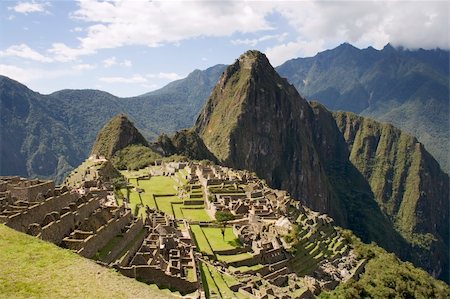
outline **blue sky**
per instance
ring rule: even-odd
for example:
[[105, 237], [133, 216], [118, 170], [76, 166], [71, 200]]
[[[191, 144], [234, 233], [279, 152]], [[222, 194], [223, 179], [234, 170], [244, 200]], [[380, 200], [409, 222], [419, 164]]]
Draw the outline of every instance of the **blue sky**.
[[111, 1], [29, 1], [0, 1], [0, 74], [10, 77], [41, 93], [48, 93], [67, 88], [91, 88], [104, 90], [119, 96], [134, 96], [163, 87], [167, 83], [184, 77], [195, 69], [204, 69], [219, 63], [230, 64], [242, 53], [249, 49], [257, 49], [265, 52], [272, 64], [276, 66], [291, 58], [312, 56], [319, 52], [347, 42], [361, 48], [372, 46], [379, 49], [388, 43], [409, 48], [449, 48], [448, 31], [449, 3], [445, 1], [430, 2], [424, 1], [288, 1], [149, 1], [145, 0]]

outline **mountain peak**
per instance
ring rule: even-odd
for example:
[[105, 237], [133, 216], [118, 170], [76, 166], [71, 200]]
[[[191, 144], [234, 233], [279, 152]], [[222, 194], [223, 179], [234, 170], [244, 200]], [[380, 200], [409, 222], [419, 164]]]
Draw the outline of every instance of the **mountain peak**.
[[241, 62], [252, 65], [255, 63], [259, 63], [270, 64], [265, 54], [257, 50], [248, 50], [248, 51], [244, 53], [240, 56], [238, 60]]
[[119, 113], [109, 120], [102, 128], [97, 135], [96, 140], [92, 148], [91, 154], [95, 154], [104, 156], [109, 159], [118, 151], [132, 144], [140, 144], [148, 147], [148, 143], [138, 130], [135, 127], [133, 123], [129, 120], [125, 114]]

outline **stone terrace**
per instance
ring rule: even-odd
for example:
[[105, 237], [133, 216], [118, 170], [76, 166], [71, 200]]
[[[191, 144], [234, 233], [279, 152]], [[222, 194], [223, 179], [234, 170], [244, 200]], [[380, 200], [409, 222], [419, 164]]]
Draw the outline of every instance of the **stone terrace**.
[[191, 293], [198, 289], [199, 284], [196, 264], [193, 250], [195, 246], [189, 232], [189, 224], [185, 222], [182, 224], [183, 229], [179, 229], [173, 219], [158, 211], [147, 208], [147, 214], [146, 225], [148, 228], [148, 232], [141, 246], [134, 255], [125, 262], [119, 262], [117, 267], [121, 273], [127, 276], [136, 278], [147, 283], [155, 283], [160, 286], [176, 289], [182, 293]]

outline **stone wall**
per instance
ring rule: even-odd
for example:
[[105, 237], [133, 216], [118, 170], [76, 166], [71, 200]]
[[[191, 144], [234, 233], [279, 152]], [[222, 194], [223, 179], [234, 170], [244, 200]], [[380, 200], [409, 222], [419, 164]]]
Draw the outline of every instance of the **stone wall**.
[[145, 233], [135, 240], [133, 244], [125, 254], [125, 255], [120, 258], [121, 259], [116, 262], [120, 266], [124, 266], [128, 265], [133, 258], [141, 247], [144, 241], [148, 234], [148, 228], [144, 226], [145, 232]]
[[87, 202], [83, 203], [79, 205], [75, 211], [67, 211], [65, 214], [61, 215], [60, 219], [50, 223], [43, 227], [41, 233], [38, 237], [42, 239], [56, 244], [60, 244], [65, 236], [66, 236], [75, 229], [75, 228], [80, 222], [91, 214], [95, 210], [100, 207], [100, 201], [96, 198], [92, 198]]
[[34, 201], [39, 193], [45, 195], [49, 190], [53, 191], [55, 187], [53, 181], [40, 182], [36, 184], [31, 183], [34, 181], [23, 181], [16, 186], [12, 185], [8, 186], [8, 188], [11, 192], [11, 196], [21, 200]]
[[138, 234], [142, 231], [144, 227], [144, 222], [143, 224], [142, 218], [137, 218], [130, 226], [127, 231], [123, 233], [123, 237], [105, 257], [100, 260], [108, 264], [114, 261], [118, 256], [126, 247], [129, 243], [134, 241]]
[[122, 229], [128, 224], [132, 221], [132, 217], [131, 211], [127, 211], [125, 215], [117, 219], [113, 218], [108, 221], [108, 223], [98, 229], [96, 233], [90, 236], [82, 242], [84, 243], [82, 247], [77, 253], [85, 257], [92, 258], [98, 250], [105, 246], [112, 238], [119, 234]]
[[261, 249], [261, 253], [255, 255], [251, 258], [231, 263], [229, 264], [234, 267], [246, 266], [250, 266], [258, 264], [274, 264], [282, 261], [288, 258], [283, 248], [277, 248], [279, 249], [274, 249], [266, 251]]
[[76, 201], [78, 195], [71, 193], [67, 192], [58, 196], [50, 197], [39, 203], [36, 203], [29, 207], [25, 212], [8, 217], [6, 225], [16, 230], [23, 232], [27, 232], [30, 224], [36, 223], [41, 224], [47, 214], [54, 211], [60, 212], [62, 208], [69, 206], [69, 204]]

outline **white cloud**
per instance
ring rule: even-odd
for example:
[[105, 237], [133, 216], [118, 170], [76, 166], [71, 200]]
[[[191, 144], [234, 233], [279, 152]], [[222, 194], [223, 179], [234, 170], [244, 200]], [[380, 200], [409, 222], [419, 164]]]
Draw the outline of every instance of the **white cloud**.
[[311, 2], [283, 3], [277, 4], [277, 9], [297, 31], [301, 40], [310, 41], [322, 39], [335, 45], [344, 42], [349, 42], [357, 46], [363, 47], [371, 45], [380, 48], [389, 42], [411, 48], [432, 48], [439, 47], [449, 49], [448, 24], [449, 13], [447, 1], [432, 2], [422, 1], [316, 1]]
[[83, 28], [81, 27], [76, 27], [70, 30], [72, 32], [82, 32], [83, 30]]
[[33, 1], [34, 2], [21, 2], [17, 4], [18, 5], [12, 7], [8, 7], [9, 10], [13, 10], [18, 13], [29, 14], [27, 13], [44, 12], [48, 12], [45, 7], [51, 5], [47, 2], [42, 2], [38, 3]]
[[266, 49], [265, 52], [268, 58], [273, 66], [277, 66], [289, 59], [300, 56], [313, 56], [319, 52], [323, 48], [324, 44], [324, 40], [311, 41], [313, 42], [299, 41], [291, 42], [279, 45]]
[[92, 70], [96, 68], [96, 66], [95, 65], [87, 64], [77, 64], [79, 65], [74, 65], [72, 68], [75, 70], [81, 71]]
[[21, 45], [13, 45], [9, 47], [3, 51], [0, 51], [0, 57], [9, 57], [13, 56], [36, 61], [41, 62], [52, 62], [52, 59], [43, 55], [36, 51], [30, 48], [28, 45], [24, 44], [19, 44]]
[[106, 77], [101, 77], [100, 76], [99, 81], [107, 83], [146, 83], [147, 81], [147, 79], [141, 75], [137, 74], [130, 77], [122, 77], [118, 76]]
[[112, 66], [117, 64], [117, 60], [116, 57], [112, 57], [108, 58], [102, 61], [104, 67], [107, 68], [111, 67]]
[[[78, 1], [79, 8], [71, 14], [72, 18], [86, 22], [88, 26], [79, 32], [78, 44], [73, 47], [63, 43], [55, 43], [49, 51], [57, 61], [67, 61], [74, 60], [83, 55], [95, 54], [100, 50], [135, 45], [151, 47], [159, 47], [167, 44], [178, 45], [184, 40], [202, 37], [226, 37], [236, 33], [244, 34], [248, 33], [257, 34], [263, 32], [263, 37], [232, 39], [231, 42], [237, 45], [255, 46], [264, 41], [277, 41], [281, 44], [269, 48], [274, 54], [277, 50], [279, 56], [289, 58], [289, 53], [296, 55], [308, 55], [318, 49], [318, 41], [324, 41], [320, 50], [338, 45], [343, 42], [349, 42], [359, 47], [372, 46], [380, 48], [389, 42], [411, 48], [449, 48], [448, 27], [449, 10], [447, 2], [405, 1], [246, 1], [106, 1]], [[277, 36], [277, 32], [269, 30], [285, 28], [273, 28], [287, 21], [294, 33], [290, 33], [292, 39], [286, 42], [287, 35]]]
[[53, 79], [75, 74], [75, 71], [66, 69], [62, 70], [52, 70], [33, 68], [25, 68], [19, 67], [12, 65], [0, 64], [0, 74], [9, 77], [22, 83], [29, 83], [32, 81], [45, 78], [45, 80]]
[[59, 61], [64, 62], [71, 61], [75, 60], [78, 56], [94, 54], [96, 53], [96, 51], [92, 49], [82, 48], [71, 48], [66, 45], [62, 43], [52, 43], [52, 48], [47, 51], [52, 54], [53, 54], [53, 59]]
[[156, 47], [166, 44], [176, 44], [184, 40], [192, 38], [206, 36], [210, 37], [227, 36], [235, 32], [245, 33], [271, 29], [270, 23], [266, 21], [265, 16], [271, 8], [269, 4], [252, 5], [251, 3], [246, 3], [230, 1], [223, 2], [219, 1], [191, 1], [183, 2], [161, 1], [80, 1], [78, 10], [72, 14], [73, 18], [94, 24], [86, 28], [86, 35], [79, 38], [79, 47], [71, 48], [64, 44], [55, 44], [51, 51], [67, 60], [73, 60], [80, 56], [95, 53], [100, 49], [115, 48], [130, 45], [142, 45], [150, 47]]
[[239, 39], [231, 40], [231, 43], [235, 45], [244, 45], [253, 46], [253, 47], [262, 42], [275, 39], [281, 42], [286, 38], [288, 34], [286, 33], [282, 33], [284, 34], [272, 35], [265, 35], [261, 37], [252, 39]]
[[102, 61], [104, 67], [107, 68], [111, 67], [112, 66], [117, 65], [126, 67], [130, 67], [132, 66], [132, 62], [130, 60], [126, 59], [121, 62], [118, 62], [115, 56], [111, 57], [110, 57]]
[[176, 73], [172, 72], [169, 73], [161, 72], [157, 74], [147, 74], [146, 76], [149, 78], [153, 78], [164, 79], [172, 81], [184, 78], [184, 77]]
[[120, 65], [124, 66], [125, 67], [130, 67], [132, 66], [132, 62], [129, 60], [125, 59]]

